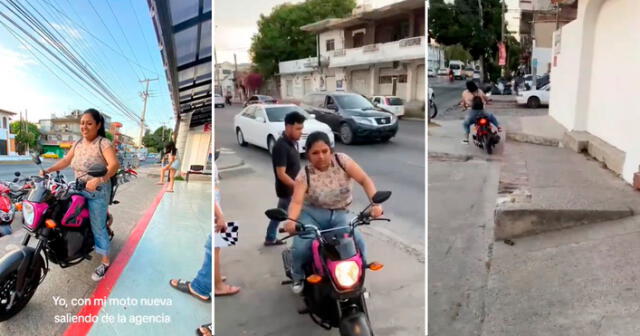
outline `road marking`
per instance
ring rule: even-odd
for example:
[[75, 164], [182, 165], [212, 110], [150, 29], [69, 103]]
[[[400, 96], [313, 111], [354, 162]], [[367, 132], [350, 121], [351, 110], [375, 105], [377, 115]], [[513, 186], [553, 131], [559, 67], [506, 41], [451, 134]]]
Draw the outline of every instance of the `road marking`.
[[[100, 282], [92, 294], [90, 300], [92, 304], [83, 306], [76, 316], [86, 316], [87, 318], [81, 318], [81, 320], [90, 320], [92, 316], [98, 316], [104, 304], [93, 304], [100, 301], [94, 299], [105, 299], [109, 297], [119, 278], [134, 252], [160, 202], [162, 199], [167, 186], [165, 185], [158, 194], [150, 206], [139, 221], [131, 233], [128, 239], [111, 265], [109, 271], [106, 275]], [[62, 336], [82, 336], [87, 335], [93, 326], [93, 322], [85, 323], [76, 322], [70, 325]]]

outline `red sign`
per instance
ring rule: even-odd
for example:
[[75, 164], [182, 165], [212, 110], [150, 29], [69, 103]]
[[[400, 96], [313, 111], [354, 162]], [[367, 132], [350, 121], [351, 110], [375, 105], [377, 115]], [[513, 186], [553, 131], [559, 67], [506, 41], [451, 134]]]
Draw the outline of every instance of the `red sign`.
[[499, 58], [498, 66], [502, 66], [506, 65], [506, 49], [504, 43], [500, 42], [498, 44]]

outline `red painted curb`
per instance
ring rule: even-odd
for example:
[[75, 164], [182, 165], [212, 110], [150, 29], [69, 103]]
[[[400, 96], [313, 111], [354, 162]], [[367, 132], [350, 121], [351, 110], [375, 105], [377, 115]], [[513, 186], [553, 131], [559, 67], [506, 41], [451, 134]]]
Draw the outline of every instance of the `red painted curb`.
[[98, 285], [91, 296], [91, 303], [84, 306], [76, 315], [82, 322], [77, 322], [70, 325], [62, 336], [80, 336], [87, 335], [93, 325], [93, 319], [97, 319], [104, 303], [94, 299], [107, 299], [129, 261], [157, 208], [165, 192], [166, 184], [157, 195], [149, 208], [148, 208], [131, 233], [127, 241], [111, 265], [108, 272]]

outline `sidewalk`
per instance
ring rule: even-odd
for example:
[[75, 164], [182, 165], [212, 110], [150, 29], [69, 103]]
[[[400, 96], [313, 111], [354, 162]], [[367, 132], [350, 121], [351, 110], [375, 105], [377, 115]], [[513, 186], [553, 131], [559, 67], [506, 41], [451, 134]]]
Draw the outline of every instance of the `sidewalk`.
[[[285, 278], [281, 260], [282, 247], [266, 247], [262, 245], [268, 221], [263, 211], [276, 205], [272, 181], [260, 178], [255, 174], [244, 174], [226, 178], [221, 181], [222, 199], [221, 204], [227, 220], [239, 222], [239, 245], [221, 250], [221, 271], [229, 278], [228, 283], [243, 288], [238, 295], [216, 298], [216, 335], [286, 336], [291, 335], [323, 336], [338, 335], [338, 330], [328, 332], [313, 323], [308, 316], [297, 314], [297, 308], [302, 304], [300, 299], [292, 294], [289, 287], [279, 284]], [[368, 303], [374, 331], [379, 335], [391, 336], [422, 335], [425, 329], [424, 314], [424, 296], [425, 290], [424, 263], [375, 231], [373, 226], [362, 230], [368, 247], [369, 258], [385, 264], [383, 271], [367, 273], [367, 286], [371, 294]], [[385, 227], [393, 229], [393, 221]], [[249, 193], [246, 186], [252, 186]]]
[[[124, 268], [112, 287], [106, 289], [108, 299], [125, 300], [129, 298], [155, 300], [155, 304], [149, 305], [137, 304], [105, 305], [99, 313], [99, 322], [107, 315], [115, 316], [120, 315], [137, 318], [150, 317], [157, 318], [154, 322], [137, 324], [131, 323], [95, 323], [88, 334], [92, 336], [123, 335], [191, 335], [198, 326], [211, 322], [211, 303], [204, 303], [188, 295], [179, 292], [169, 286], [169, 279], [176, 278], [191, 281], [201, 266], [204, 258], [204, 245], [211, 230], [211, 184], [203, 182], [175, 182], [175, 193], [165, 193], [149, 221], [133, 251], [124, 250], [117, 258], [125, 258]], [[100, 287], [93, 294], [101, 297], [98, 293], [103, 293]], [[113, 268], [119, 262], [115, 260]]]

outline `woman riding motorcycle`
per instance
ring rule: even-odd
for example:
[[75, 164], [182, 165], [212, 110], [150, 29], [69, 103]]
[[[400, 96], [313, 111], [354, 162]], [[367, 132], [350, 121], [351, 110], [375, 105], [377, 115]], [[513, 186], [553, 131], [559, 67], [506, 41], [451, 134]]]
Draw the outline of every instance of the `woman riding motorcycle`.
[[[324, 132], [314, 132], [309, 135], [306, 141], [306, 153], [309, 163], [298, 175], [295, 181], [294, 191], [288, 213], [290, 220], [285, 223], [284, 229], [291, 234], [296, 233], [296, 220], [307, 226], [314, 226], [322, 230], [348, 225], [349, 221], [348, 207], [352, 202], [352, 179], [360, 184], [370, 200], [377, 191], [373, 181], [354, 160], [345, 154], [333, 152], [329, 138]], [[293, 242], [292, 249], [293, 263], [292, 261], [293, 292], [297, 294], [303, 291], [304, 277], [303, 265], [311, 258], [312, 239], [308, 237], [295, 236]], [[366, 261], [366, 252], [364, 242], [359, 232], [355, 231], [355, 239], [362, 256]], [[374, 205], [370, 210], [373, 218], [381, 217], [383, 210], [380, 205]], [[349, 229], [344, 229], [345, 234]]]
[[[110, 178], [116, 174], [120, 166], [113, 145], [106, 137], [104, 118], [96, 109], [88, 109], [83, 113], [80, 123], [80, 128], [82, 135], [82, 139], [75, 143], [65, 157], [49, 168], [42, 171], [42, 175], [61, 170], [71, 166], [74, 171], [75, 176], [86, 183], [85, 191], [81, 193], [87, 200], [90, 216], [91, 227], [95, 242], [95, 251], [102, 255], [102, 263], [96, 269], [92, 275], [93, 281], [98, 281], [103, 278], [110, 265], [109, 251], [110, 247], [110, 240], [106, 223], [108, 206], [111, 192], [111, 185]], [[87, 174], [88, 170], [95, 164], [105, 164], [108, 170], [106, 176], [93, 178]]]

